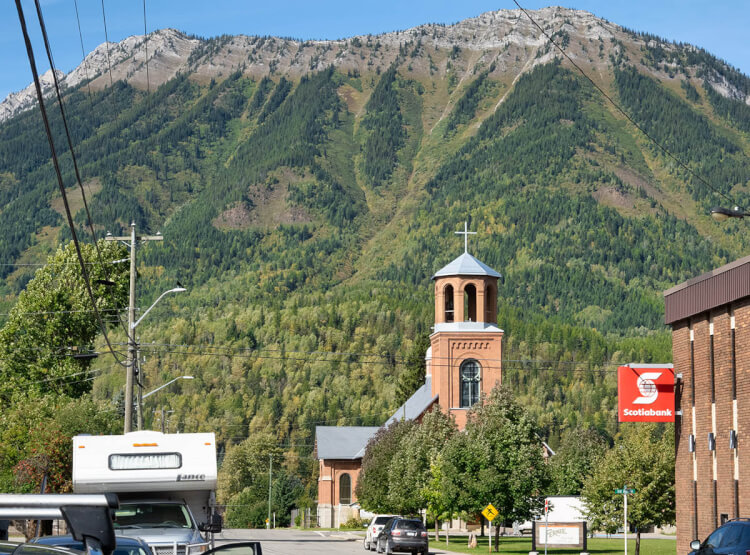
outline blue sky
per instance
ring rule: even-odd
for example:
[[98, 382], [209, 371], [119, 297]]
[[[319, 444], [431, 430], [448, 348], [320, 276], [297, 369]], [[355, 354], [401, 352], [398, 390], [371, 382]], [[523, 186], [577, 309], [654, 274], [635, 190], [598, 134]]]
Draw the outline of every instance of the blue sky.
[[[170, 26], [189, 33], [207, 37], [223, 34], [276, 35], [307, 39], [330, 39], [403, 29], [430, 22], [451, 23], [491, 10], [516, 8], [512, 0], [379, 0], [367, 2], [335, 0], [146, 0], [148, 31]], [[691, 43], [704, 48], [746, 73], [750, 73], [750, 49], [747, 42], [747, 28], [750, 21], [750, 0], [555, 0], [551, 1], [519, 0], [524, 8], [533, 9], [553, 5], [582, 9], [634, 30], [650, 32], [668, 39]], [[14, 1], [2, 0], [0, 8], [0, 100], [10, 92], [24, 88], [32, 81]], [[66, 72], [78, 65], [82, 58], [74, 0], [41, 0], [56, 66]], [[109, 40], [118, 41], [130, 35], [143, 33], [143, 0], [104, 0]], [[87, 54], [105, 40], [100, 0], [77, 0], [81, 22], [84, 48]], [[32, 33], [37, 61], [41, 70], [47, 68], [38, 29], [33, 0], [22, 0], [27, 21]]]

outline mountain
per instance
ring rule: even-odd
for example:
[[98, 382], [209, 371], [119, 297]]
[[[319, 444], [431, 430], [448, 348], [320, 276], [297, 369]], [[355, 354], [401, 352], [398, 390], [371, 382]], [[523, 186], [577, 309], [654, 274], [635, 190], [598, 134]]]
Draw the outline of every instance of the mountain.
[[[521, 11], [496, 11], [449, 26], [429, 24], [403, 31], [331, 41], [297, 41], [287, 38], [230, 36], [202, 40], [168, 29], [96, 49], [64, 80], [67, 112], [92, 217], [99, 232], [121, 233], [133, 220], [140, 230], [164, 233], [163, 244], [142, 247], [138, 304], [145, 307], [178, 279], [190, 293], [165, 299], [139, 328], [147, 387], [165, 382], [178, 371], [197, 378], [180, 386], [184, 395], [161, 398], [183, 430], [217, 430], [222, 445], [264, 429], [291, 446], [287, 468], [312, 476], [312, 435], [315, 424], [381, 424], [397, 404], [396, 391], [433, 319], [431, 274], [461, 252], [455, 232], [466, 219], [475, 232], [468, 250], [505, 276], [499, 292], [499, 324], [506, 332], [505, 378], [537, 416], [553, 447], [563, 430], [586, 424], [614, 436], [616, 363], [666, 361], [671, 357], [670, 337], [663, 324], [662, 290], [746, 253], [749, 240], [741, 222], [713, 223], [706, 214], [713, 204], [747, 205], [750, 177], [750, 78], [699, 48], [633, 32], [582, 11], [550, 7], [530, 13], [586, 75], [563, 58]], [[40, 261], [58, 241], [70, 238], [38, 113], [9, 107], [0, 132], [0, 245], [3, 304], [8, 308], [33, 273], [25, 264]], [[64, 176], [82, 237], [85, 215], [57, 111], [50, 109]], [[92, 394], [99, 399], [118, 397], [124, 377], [102, 356]]]

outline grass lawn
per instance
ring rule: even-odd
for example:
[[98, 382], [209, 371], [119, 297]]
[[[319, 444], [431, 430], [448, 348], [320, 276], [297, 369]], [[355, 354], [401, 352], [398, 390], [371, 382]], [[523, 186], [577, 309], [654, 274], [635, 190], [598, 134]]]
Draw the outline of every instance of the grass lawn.
[[[430, 545], [433, 550], [442, 548], [459, 553], [488, 553], [488, 537], [478, 537], [478, 547], [470, 550], [467, 546], [467, 536], [459, 536], [450, 539], [447, 547], [443, 535], [439, 541], [435, 542], [431, 533]], [[623, 555], [624, 541], [620, 539], [609, 539], [596, 538], [588, 540], [588, 552], [592, 555]], [[641, 555], [675, 555], [675, 542], [668, 539], [642, 539], [641, 544]], [[501, 538], [499, 552], [508, 555], [527, 555], [531, 549], [531, 540], [527, 538]], [[579, 555], [580, 549], [548, 549], [548, 555]], [[635, 539], [629, 540], [628, 545], [628, 554], [633, 555], [635, 551]], [[543, 545], [539, 551], [540, 555], [543, 553]]]

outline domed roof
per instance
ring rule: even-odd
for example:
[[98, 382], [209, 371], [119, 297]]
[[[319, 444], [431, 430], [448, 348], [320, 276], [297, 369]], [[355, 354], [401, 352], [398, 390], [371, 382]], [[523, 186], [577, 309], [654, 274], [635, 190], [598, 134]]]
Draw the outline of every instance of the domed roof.
[[465, 252], [438, 271], [432, 277], [432, 279], [449, 276], [459, 276], [463, 275], [478, 276], [488, 276], [498, 278], [502, 277], [499, 273], [468, 253], [469, 252]]

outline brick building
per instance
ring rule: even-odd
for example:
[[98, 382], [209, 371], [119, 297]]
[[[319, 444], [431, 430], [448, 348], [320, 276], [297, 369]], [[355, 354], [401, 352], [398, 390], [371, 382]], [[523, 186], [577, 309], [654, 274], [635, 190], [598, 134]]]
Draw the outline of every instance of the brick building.
[[[501, 275], [468, 253], [465, 244], [465, 252], [434, 274], [435, 312], [434, 333], [430, 335], [431, 344], [425, 356], [426, 378], [423, 386], [384, 423], [385, 427], [399, 419], [418, 420], [435, 406], [454, 416], [459, 427], [464, 428], [468, 411], [484, 394], [488, 394], [501, 380], [501, 355], [503, 331], [497, 324], [497, 281]], [[319, 462], [318, 501], [317, 513], [319, 526], [334, 527], [359, 513], [354, 491], [361, 467], [361, 460], [368, 441], [378, 431], [377, 427], [332, 427], [318, 426], [316, 430], [316, 451]]]
[[689, 553], [689, 542], [694, 539], [703, 539], [726, 519], [750, 516], [750, 444], [744, 442], [744, 433], [750, 433], [750, 255], [665, 291], [665, 322], [672, 327], [674, 371], [678, 380], [676, 403], [676, 463], [677, 553]]

